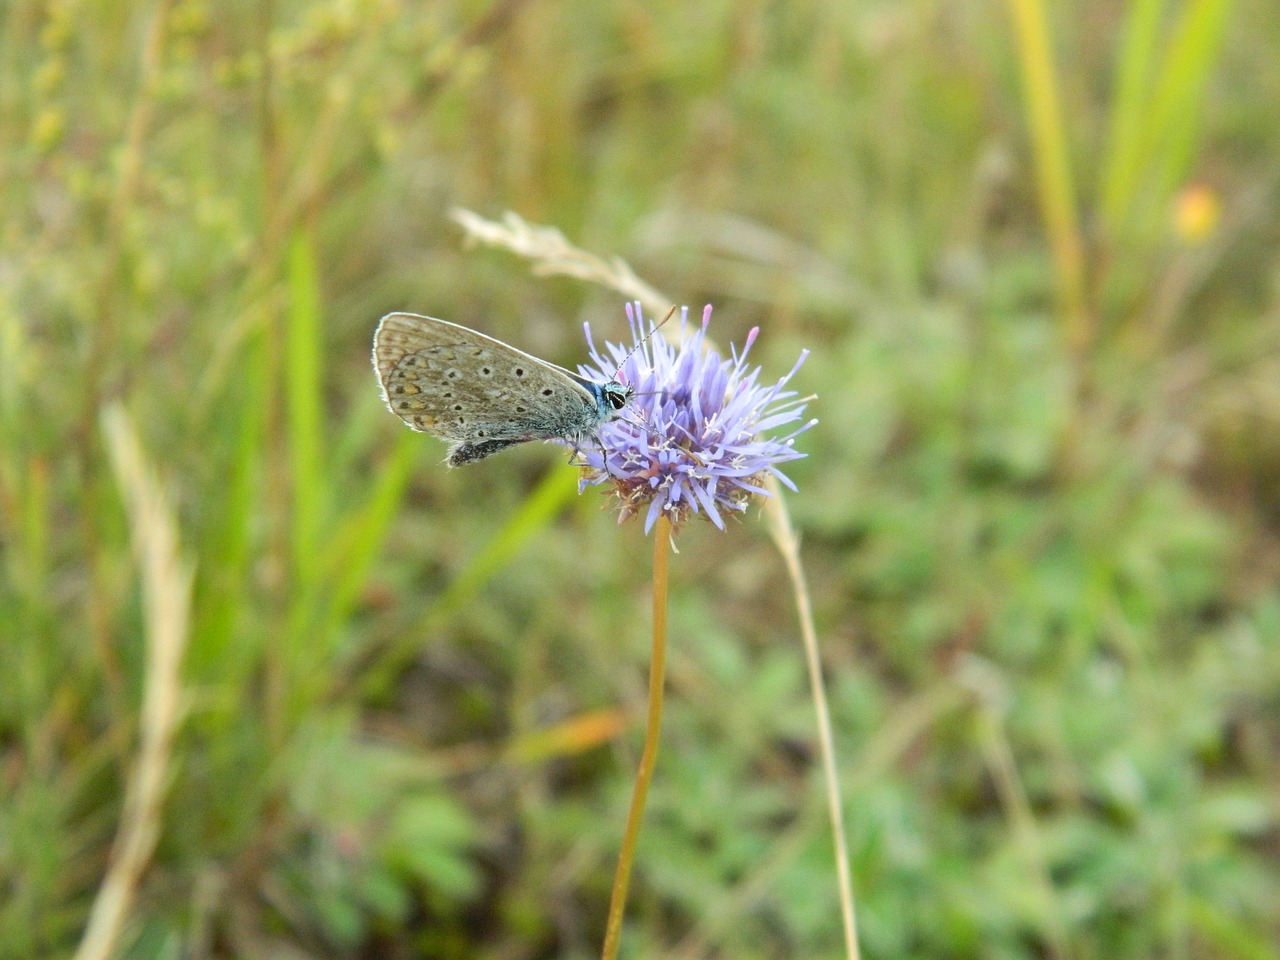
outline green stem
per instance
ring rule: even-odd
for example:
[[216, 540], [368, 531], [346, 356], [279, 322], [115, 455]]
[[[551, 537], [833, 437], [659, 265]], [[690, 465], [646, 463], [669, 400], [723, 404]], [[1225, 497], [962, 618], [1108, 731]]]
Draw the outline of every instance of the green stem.
[[1068, 344], [1078, 361], [1089, 347], [1093, 332], [1087, 308], [1083, 242], [1070, 163], [1070, 154], [1059, 104], [1059, 89], [1050, 48], [1048, 23], [1043, 0], [1007, 0], [1015, 32], [1015, 44], [1019, 57], [1031, 136], [1039, 196], [1047, 228]]
[[614, 960], [618, 950], [627, 895], [637, 839], [659, 746], [665, 677], [668, 566], [671, 525], [666, 515], [660, 515], [654, 531], [653, 598], [653, 629], [648, 708], [645, 741], [633, 791], [622, 845], [615, 875], [602, 954], [603, 960]]

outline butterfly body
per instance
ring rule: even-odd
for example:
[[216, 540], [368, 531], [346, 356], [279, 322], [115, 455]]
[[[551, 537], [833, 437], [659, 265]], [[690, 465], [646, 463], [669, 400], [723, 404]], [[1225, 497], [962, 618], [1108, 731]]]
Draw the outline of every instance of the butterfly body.
[[374, 335], [373, 363], [388, 407], [412, 428], [450, 443], [447, 461], [451, 466], [477, 461], [513, 445], [534, 440], [562, 439], [576, 446], [594, 435], [599, 425], [616, 417], [631, 397], [631, 388], [616, 381], [592, 381], [471, 329], [442, 320], [408, 313], [392, 313], [382, 318]]

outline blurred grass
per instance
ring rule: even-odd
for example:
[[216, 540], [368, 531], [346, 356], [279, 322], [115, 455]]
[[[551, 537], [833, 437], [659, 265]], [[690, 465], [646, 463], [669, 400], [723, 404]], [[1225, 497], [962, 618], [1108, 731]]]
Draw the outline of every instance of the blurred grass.
[[[445, 471], [439, 448], [382, 411], [367, 357], [375, 318], [400, 307], [468, 323], [563, 363], [581, 356], [580, 319], [622, 336], [621, 298], [567, 279], [537, 280], [507, 254], [463, 250], [448, 210], [516, 211], [696, 305], [712, 299], [722, 343], [759, 324], [766, 374], [814, 347], [799, 387], [821, 395], [792, 498], [827, 659], [866, 956], [1273, 957], [1280, 938], [1280, 593], [1278, 207], [1280, 23], [1264, 0], [1028, 5], [1030, 31], [999, 4], [408, 4], [379, 0], [216, 7], [199, 0], [126, 7], [86, 0], [16, 0], [0, 11], [0, 957], [68, 956], [80, 940], [115, 837], [147, 679], [144, 614], [129, 532], [97, 426], [105, 403], [122, 400], [165, 482], [196, 573], [184, 685], [191, 699], [171, 757], [172, 779], [121, 956], [590, 956], [597, 950], [644, 698], [647, 544], [572, 490], [559, 452], [518, 449], [470, 470]], [[812, 717], [783, 568], [752, 519], [726, 534], [689, 529], [674, 565], [667, 733], [640, 848], [626, 955], [840, 957], [833, 867], [812, 748]], [[1074, 235], [1092, 349], [1081, 355], [1064, 336], [1062, 234]], [[1174, 212], [1190, 196], [1222, 209], [1193, 231]], [[1053, 70], [1029, 98], [1027, 58]], [[1059, 134], [1038, 127], [1051, 100]]]
[[[1159, 221], [1152, 213], [1168, 206], [1169, 198], [1193, 161], [1202, 104], [1219, 55], [1232, 3], [1227, 0], [1205, 0], [1177, 5], [1171, 13], [1161, 0], [1141, 0], [1133, 5], [1116, 61], [1117, 89], [1111, 120], [1110, 144], [1101, 179], [1101, 217], [1110, 236], [1119, 238], [1127, 230]], [[1175, 19], [1167, 37], [1162, 35], [1162, 19]]]
[[1064, 334], [1073, 352], [1079, 354], [1088, 349], [1093, 335], [1093, 325], [1086, 302], [1084, 262], [1072, 158], [1066, 145], [1054, 59], [1050, 51], [1045, 5], [1039, 0], [1009, 0], [1010, 13], [1015, 29], [1014, 48], [1019, 51], [1025, 91], [1027, 119], [1034, 150], [1038, 193], [1054, 263]]

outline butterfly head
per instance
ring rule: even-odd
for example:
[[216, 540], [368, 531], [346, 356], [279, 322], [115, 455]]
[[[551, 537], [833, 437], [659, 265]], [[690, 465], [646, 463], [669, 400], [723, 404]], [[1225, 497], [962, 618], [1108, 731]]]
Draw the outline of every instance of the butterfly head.
[[620, 412], [630, 400], [634, 394], [633, 388], [615, 380], [600, 385], [599, 399], [603, 410], [612, 416]]

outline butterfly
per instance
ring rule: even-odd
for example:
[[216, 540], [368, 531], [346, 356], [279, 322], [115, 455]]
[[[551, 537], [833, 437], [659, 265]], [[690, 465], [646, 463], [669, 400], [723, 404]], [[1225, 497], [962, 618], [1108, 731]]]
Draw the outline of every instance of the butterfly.
[[509, 447], [526, 441], [560, 439], [577, 446], [595, 434], [600, 425], [617, 417], [633, 396], [633, 389], [615, 379], [606, 382], [591, 380], [519, 350], [499, 340], [451, 322], [398, 311], [382, 317], [374, 334], [373, 363], [388, 408], [415, 430], [433, 435], [449, 444], [447, 462], [451, 467], [480, 460]]

